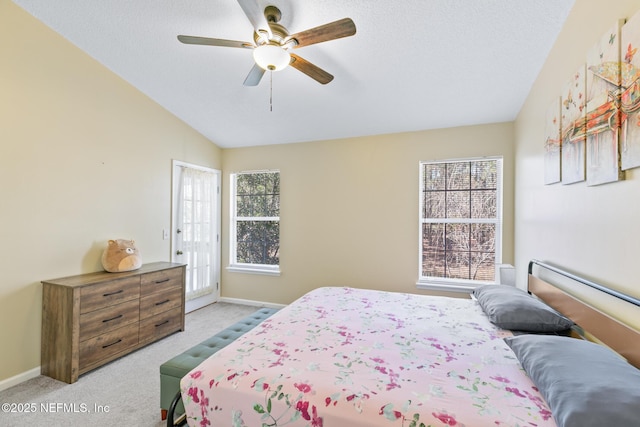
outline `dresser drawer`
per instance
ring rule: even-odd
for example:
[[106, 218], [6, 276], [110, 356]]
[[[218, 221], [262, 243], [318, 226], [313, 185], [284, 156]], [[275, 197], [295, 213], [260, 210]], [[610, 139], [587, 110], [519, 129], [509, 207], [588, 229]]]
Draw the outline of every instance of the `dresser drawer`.
[[169, 334], [178, 331], [182, 329], [182, 311], [181, 307], [177, 307], [177, 308], [161, 313], [149, 318], [140, 321], [139, 337], [140, 343], [156, 340]]
[[141, 318], [147, 318], [168, 310], [178, 307], [181, 307], [182, 303], [182, 297], [183, 289], [180, 287], [174, 287], [156, 292], [148, 296], [142, 297], [140, 300], [140, 314]]
[[119, 328], [128, 324], [139, 322], [139, 306], [140, 304], [138, 299], [128, 301], [80, 315], [80, 327], [79, 331], [80, 337], [80, 341], [85, 341], [96, 336]]
[[183, 287], [183, 268], [173, 268], [141, 275], [141, 287], [140, 292], [141, 296], [146, 296], [152, 293], [176, 287]]
[[80, 371], [110, 356], [123, 351], [138, 344], [138, 324], [134, 323], [103, 334], [80, 343], [79, 348], [79, 367]]
[[140, 277], [134, 276], [110, 281], [103, 284], [83, 287], [80, 291], [80, 313], [86, 313], [119, 303], [139, 298], [140, 292]]

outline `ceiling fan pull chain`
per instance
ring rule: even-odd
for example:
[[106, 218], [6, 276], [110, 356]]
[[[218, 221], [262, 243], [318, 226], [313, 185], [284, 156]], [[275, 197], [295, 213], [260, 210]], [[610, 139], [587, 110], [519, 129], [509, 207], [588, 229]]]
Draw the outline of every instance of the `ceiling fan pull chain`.
[[273, 110], [272, 105], [273, 104], [272, 100], [273, 96], [272, 98], [273, 79], [273, 71], [270, 71], [270, 112], [274, 111]]

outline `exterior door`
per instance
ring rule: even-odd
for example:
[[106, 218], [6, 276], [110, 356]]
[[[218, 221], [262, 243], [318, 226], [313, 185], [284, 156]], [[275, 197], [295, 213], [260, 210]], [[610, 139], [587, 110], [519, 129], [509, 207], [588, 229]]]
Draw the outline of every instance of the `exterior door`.
[[172, 261], [187, 264], [186, 273], [186, 311], [189, 312], [219, 300], [220, 260], [220, 171], [173, 160], [173, 205], [171, 246], [172, 250]]

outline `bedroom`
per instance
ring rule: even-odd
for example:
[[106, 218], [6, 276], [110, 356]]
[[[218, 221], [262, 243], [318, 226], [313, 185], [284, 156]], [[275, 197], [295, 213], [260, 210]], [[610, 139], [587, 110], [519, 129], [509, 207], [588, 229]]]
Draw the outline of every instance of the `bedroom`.
[[[635, 278], [640, 232], [635, 220], [640, 209], [638, 170], [628, 171], [626, 181], [596, 187], [542, 185], [543, 112], [566, 79], [581, 62], [585, 52], [616, 18], [632, 16], [639, 7], [634, 0], [610, 2], [603, 11], [596, 1], [577, 1], [522, 110], [514, 122], [272, 147], [221, 150], [56, 35], [11, 2], [4, 0], [1, 4], [2, 55], [20, 64], [19, 72], [29, 83], [18, 87], [8, 85], [10, 96], [1, 98], [2, 146], [3, 245], [0, 254], [4, 265], [0, 294], [3, 353], [0, 381], [31, 373], [39, 367], [41, 280], [99, 269], [98, 258], [104, 241], [116, 234], [132, 235], [142, 242], [146, 260], [166, 259], [170, 248], [157, 232], [169, 225], [170, 158], [178, 158], [224, 170], [278, 168], [296, 176], [294, 191], [301, 195], [308, 188], [326, 188], [324, 209], [303, 220], [294, 209], [289, 214], [295, 222], [282, 229], [282, 238], [305, 250], [291, 251], [288, 272], [280, 277], [251, 277], [223, 272], [224, 296], [285, 303], [315, 286], [347, 281], [357, 287], [383, 288], [393, 281], [398, 291], [415, 292], [417, 260], [415, 253], [415, 222], [417, 183], [402, 162], [414, 165], [421, 160], [502, 154], [505, 161], [505, 228], [502, 261], [516, 265], [519, 286], [523, 287], [526, 264], [531, 257], [550, 260], [638, 296], [640, 291]], [[9, 42], [18, 33], [29, 34], [28, 50], [16, 51]], [[363, 210], [339, 210], [355, 192]], [[308, 225], [330, 220], [334, 234], [327, 235]], [[407, 249], [369, 251], [383, 245]], [[381, 231], [373, 236], [366, 232], [374, 223]], [[388, 177], [367, 172], [389, 169]], [[346, 234], [354, 237], [345, 242], [337, 240]], [[449, 145], [438, 144], [441, 140], [457, 141]], [[119, 127], [104, 126], [111, 122], [121, 122]], [[312, 239], [318, 247], [304, 246]], [[308, 288], [298, 288], [302, 280]]]

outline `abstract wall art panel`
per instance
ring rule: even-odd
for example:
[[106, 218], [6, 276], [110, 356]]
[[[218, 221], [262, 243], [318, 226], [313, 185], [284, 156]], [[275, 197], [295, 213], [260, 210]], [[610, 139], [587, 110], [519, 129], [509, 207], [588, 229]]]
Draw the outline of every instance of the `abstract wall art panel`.
[[619, 144], [621, 115], [619, 107], [620, 97], [620, 29], [623, 21], [619, 21], [604, 34], [602, 38], [587, 54], [586, 111], [587, 185], [596, 185], [621, 180], [624, 175], [620, 169], [619, 156]]
[[621, 136], [620, 141], [621, 169], [625, 170], [640, 166], [640, 55], [637, 51], [640, 44], [640, 13], [636, 13], [622, 28], [621, 35], [621, 53], [623, 57], [621, 64]]
[[552, 103], [547, 110], [546, 116], [545, 133], [546, 138], [544, 145], [545, 156], [544, 159], [544, 184], [552, 184], [560, 181], [561, 173], [561, 143], [560, 132], [561, 128], [560, 109], [560, 104], [561, 98], [557, 97]]
[[584, 64], [575, 73], [566, 84], [562, 93], [561, 114], [561, 124], [562, 128], [561, 135], [561, 180], [563, 184], [569, 184], [584, 181], [586, 176], [586, 98], [585, 94], [586, 76], [586, 68]]

